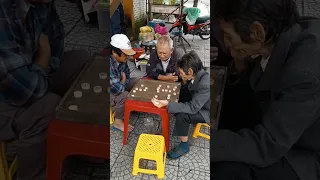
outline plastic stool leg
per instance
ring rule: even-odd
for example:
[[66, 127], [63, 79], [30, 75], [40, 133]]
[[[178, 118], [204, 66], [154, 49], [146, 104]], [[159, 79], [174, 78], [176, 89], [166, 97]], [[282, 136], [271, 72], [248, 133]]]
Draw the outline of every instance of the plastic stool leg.
[[134, 175], [138, 175], [139, 167], [140, 169], [139, 164], [139, 158], [138, 157], [134, 157], [133, 168], [132, 174]]
[[197, 138], [199, 134], [201, 128], [201, 124], [197, 123], [199, 124], [196, 124], [196, 125], [193, 135], [194, 138]]

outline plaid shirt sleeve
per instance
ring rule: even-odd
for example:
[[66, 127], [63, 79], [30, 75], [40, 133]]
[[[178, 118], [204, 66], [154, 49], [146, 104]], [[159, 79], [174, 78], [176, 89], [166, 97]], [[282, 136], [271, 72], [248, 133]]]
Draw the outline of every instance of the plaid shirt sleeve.
[[126, 62], [124, 71], [126, 75], [126, 83], [127, 85], [130, 81], [130, 70], [127, 63]]
[[51, 83], [50, 76], [49, 78], [50, 71], [54, 71], [60, 66], [60, 60], [63, 50], [63, 40], [58, 38], [63, 30], [62, 24], [55, 12], [53, 10], [49, 16], [54, 21], [48, 26], [53, 28], [44, 29], [44, 32], [48, 33], [51, 44], [52, 58], [50, 65], [51, 68], [49, 72], [38, 65], [32, 63], [33, 59], [27, 53], [23, 51], [23, 47], [14, 42], [14, 32], [18, 30], [11, 27], [12, 22], [9, 17], [0, 19], [0, 90], [3, 97], [13, 105], [20, 106], [26, 103], [35, 101], [42, 97], [46, 92]]
[[52, 6], [50, 14], [49, 12], [49, 17], [50, 19], [46, 25], [43, 33], [48, 35], [50, 39], [51, 55], [51, 60], [49, 66], [49, 74], [52, 74], [57, 71], [61, 63], [61, 57], [63, 56], [64, 50], [64, 35], [65, 37], [64, 27], [61, 21], [60, 20], [59, 16], [56, 11], [56, 9], [53, 4]]
[[118, 71], [115, 64], [113, 63], [112, 62], [111, 57], [110, 60], [110, 93], [114, 95], [118, 95], [125, 91], [125, 86], [121, 81], [121, 77], [117, 76], [117, 71]]
[[[0, 28], [0, 86], [1, 92], [8, 102], [9, 100], [13, 105], [20, 106], [24, 104], [29, 101], [34, 101], [40, 98], [45, 94], [50, 83], [50, 79], [47, 74], [47, 71], [41, 67], [35, 64], [31, 64], [29, 59], [21, 51], [19, 46], [10, 39], [12, 35], [11, 35], [10, 31], [3, 28]], [[0, 22], [0, 27], [5, 27], [9, 26], [7, 21], [2, 19]]]

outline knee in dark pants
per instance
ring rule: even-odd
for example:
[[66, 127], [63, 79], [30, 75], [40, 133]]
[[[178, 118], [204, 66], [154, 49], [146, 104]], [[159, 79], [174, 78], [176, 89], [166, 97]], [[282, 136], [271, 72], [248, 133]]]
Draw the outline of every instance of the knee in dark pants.
[[183, 113], [179, 113], [175, 115], [176, 119], [176, 124], [186, 124], [184, 123], [190, 124], [189, 119], [189, 118], [188, 114]]
[[50, 122], [54, 117], [56, 107], [58, 104], [61, 98], [59, 95], [52, 93], [48, 93], [39, 100], [34, 103], [22, 113], [21, 114], [14, 123], [14, 125], [18, 131], [20, 141], [28, 141], [30, 143], [38, 143], [43, 141], [46, 137], [46, 132], [48, 128]]
[[242, 163], [228, 162], [222, 162], [218, 163], [211, 163], [210, 168], [210, 175], [211, 179], [218, 180], [252, 180], [252, 174], [250, 166], [247, 165]]

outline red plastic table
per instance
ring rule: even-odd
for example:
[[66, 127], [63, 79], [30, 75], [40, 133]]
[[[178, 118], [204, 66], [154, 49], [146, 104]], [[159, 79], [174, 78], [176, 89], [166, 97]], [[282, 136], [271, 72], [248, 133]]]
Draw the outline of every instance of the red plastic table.
[[166, 150], [168, 153], [169, 149], [169, 143], [170, 135], [169, 137], [170, 127], [170, 115], [167, 111], [166, 107], [160, 108], [157, 107], [152, 104], [152, 102], [146, 102], [134, 100], [127, 99], [125, 103], [124, 123], [123, 143], [123, 145], [125, 145], [127, 140], [128, 134], [128, 127], [130, 114], [133, 110], [134, 111], [157, 114], [161, 117], [162, 123], [162, 129], [163, 135], [165, 139]]
[[72, 155], [83, 155], [91, 157], [95, 157], [99, 158], [110, 159], [110, 130], [108, 126], [90, 124], [67, 121], [57, 120], [56, 119], [51, 122], [48, 130], [47, 149], [47, 180], [61, 180], [61, 171], [64, 159]]

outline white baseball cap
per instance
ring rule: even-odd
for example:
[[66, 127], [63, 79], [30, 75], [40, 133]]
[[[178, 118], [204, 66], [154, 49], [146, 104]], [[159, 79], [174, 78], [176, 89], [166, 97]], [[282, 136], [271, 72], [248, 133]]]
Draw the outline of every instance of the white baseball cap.
[[127, 36], [123, 34], [116, 34], [111, 37], [111, 42], [110, 44], [115, 47], [120, 49], [121, 51], [127, 55], [131, 56], [132, 55], [136, 54], [136, 52], [132, 49], [130, 40], [129, 40]]

